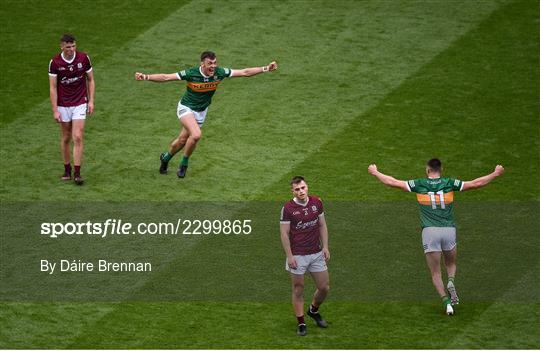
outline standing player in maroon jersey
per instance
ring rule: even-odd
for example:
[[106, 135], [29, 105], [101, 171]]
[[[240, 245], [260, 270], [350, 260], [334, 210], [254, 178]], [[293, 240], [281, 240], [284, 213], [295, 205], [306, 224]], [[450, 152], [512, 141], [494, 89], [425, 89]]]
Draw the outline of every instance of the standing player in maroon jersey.
[[50, 97], [54, 119], [61, 124], [61, 149], [64, 165], [64, 173], [60, 179], [65, 180], [71, 180], [72, 170], [71, 165], [70, 144], [73, 139], [73, 148], [74, 180], [77, 185], [82, 185], [84, 181], [80, 173], [83, 151], [83, 138], [86, 114], [92, 114], [94, 109], [94, 97], [95, 85], [90, 57], [86, 53], [76, 51], [76, 38], [70, 34], [64, 34], [60, 41], [61, 53], [57, 55], [49, 62]]
[[304, 274], [309, 271], [315, 282], [316, 288], [311, 304], [307, 313], [316, 323], [319, 327], [326, 328], [328, 325], [317, 310], [324, 301], [329, 291], [329, 276], [326, 263], [330, 258], [328, 246], [328, 232], [321, 200], [315, 196], [308, 196], [308, 186], [303, 177], [297, 176], [290, 181], [294, 198], [286, 203], [282, 208], [280, 222], [281, 242], [287, 257], [285, 269], [290, 272], [292, 287], [292, 303], [298, 324], [297, 335], [304, 336], [307, 332], [304, 316], [304, 300], [303, 296], [304, 286]]

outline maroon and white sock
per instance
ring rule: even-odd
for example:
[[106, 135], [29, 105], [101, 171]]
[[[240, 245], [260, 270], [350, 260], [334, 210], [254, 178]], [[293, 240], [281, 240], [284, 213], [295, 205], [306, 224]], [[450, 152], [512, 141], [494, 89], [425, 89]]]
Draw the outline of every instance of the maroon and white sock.
[[81, 166], [79, 165], [75, 165], [74, 168], [74, 175], [76, 176], [80, 176], [80, 170]]
[[298, 316], [296, 317], [299, 325], [301, 324], [305, 324], [304, 315], [303, 315], [299, 317]]

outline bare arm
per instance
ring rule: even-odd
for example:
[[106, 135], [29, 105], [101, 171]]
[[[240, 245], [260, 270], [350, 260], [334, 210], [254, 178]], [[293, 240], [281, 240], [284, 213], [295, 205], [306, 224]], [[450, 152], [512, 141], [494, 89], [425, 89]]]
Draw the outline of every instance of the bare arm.
[[392, 187], [399, 188], [403, 190], [408, 192], [410, 190], [409, 189], [406, 182], [402, 180], [398, 180], [391, 176], [383, 174], [377, 170], [377, 165], [373, 164], [368, 167], [368, 172], [374, 176], [380, 181], [384, 184], [389, 186]]
[[50, 99], [53, 115], [53, 116], [57, 122], [61, 122], [61, 116], [59, 111], [58, 110], [57, 97], [58, 99], [57, 90], [57, 76], [53, 76], [49, 75], [50, 91]]
[[319, 227], [320, 237], [322, 245], [322, 249], [325, 260], [328, 261], [330, 258], [330, 254], [328, 244], [328, 231], [326, 221], [324, 215], [323, 215], [319, 217]]
[[146, 80], [156, 82], [166, 82], [179, 80], [179, 75], [178, 77], [177, 73], [165, 74], [160, 73], [158, 74], [146, 74], [138, 72], [136, 72], [135, 75], [135, 79], [138, 81]]
[[289, 267], [295, 269], [297, 268], [297, 264], [292, 253], [292, 251], [290, 245], [290, 240], [289, 236], [290, 230], [290, 223], [281, 223], [280, 226], [280, 230], [281, 242], [286, 255]]
[[86, 73], [87, 77], [88, 97], [88, 114], [92, 114], [94, 110], [94, 100], [95, 86], [95, 82], [94, 78], [93, 71], [91, 71]]
[[233, 68], [231, 77], [248, 77], [262, 73], [267, 72], [275, 71], [278, 67], [276, 62], [274, 61], [269, 64], [269, 65], [261, 67], [255, 67], [240, 69], [234, 69]]
[[501, 165], [497, 165], [492, 173], [489, 174], [482, 177], [477, 178], [471, 181], [465, 181], [461, 190], [462, 191], [464, 191], [483, 187], [489, 183], [494, 179], [500, 175], [504, 174], [504, 167]]

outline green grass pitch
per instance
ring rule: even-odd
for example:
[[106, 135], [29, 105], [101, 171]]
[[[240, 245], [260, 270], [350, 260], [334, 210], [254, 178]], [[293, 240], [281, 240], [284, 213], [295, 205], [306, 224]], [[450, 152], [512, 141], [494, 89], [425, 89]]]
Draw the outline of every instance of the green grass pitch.
[[[540, 4], [536, 1], [489, 0], [469, 1], [119, 1], [9, 1], [2, 3], [0, 154], [1, 233], [0, 238], [0, 348], [37, 348], [356, 349], [360, 348], [447, 349], [540, 349], [539, 220], [540, 183], [535, 179], [540, 165]], [[459, 245], [457, 284], [462, 300], [454, 317], [446, 317], [431, 283], [421, 250], [419, 220], [413, 196], [383, 186], [366, 173], [368, 164], [376, 162], [381, 170], [402, 179], [422, 177], [425, 160], [435, 156], [442, 158], [446, 175], [467, 180], [490, 172], [498, 162], [506, 166], [506, 173], [484, 189], [455, 195]], [[308, 323], [308, 337], [297, 338], [278, 227], [279, 208], [290, 196], [288, 180], [297, 173], [306, 176], [312, 192], [324, 198], [330, 233], [330, 297], [321, 310], [331, 325], [324, 331]], [[53, 121], [48, 98], [47, 63], [58, 50], [58, 38], [68, 30], [78, 37], [78, 48], [91, 54], [96, 80], [96, 113], [87, 120], [83, 174], [88, 182], [82, 187], [60, 183], [59, 127]], [[179, 131], [175, 108], [185, 83], [159, 84], [133, 81], [134, 71], [171, 73], [198, 64], [198, 55], [207, 48], [216, 52], [223, 67], [242, 68], [279, 61], [278, 72], [222, 82], [216, 94], [186, 178], [158, 174], [158, 156]], [[188, 236], [158, 240], [45, 240], [38, 238], [39, 222], [102, 219], [107, 215], [149, 221], [168, 220], [188, 209], [193, 217], [217, 215], [253, 218], [254, 233], [244, 236]], [[56, 255], [76, 257], [137, 257], [155, 260], [155, 272], [143, 275], [67, 275], [48, 278], [37, 272], [38, 258]], [[306, 301], [314, 288], [307, 282]]]

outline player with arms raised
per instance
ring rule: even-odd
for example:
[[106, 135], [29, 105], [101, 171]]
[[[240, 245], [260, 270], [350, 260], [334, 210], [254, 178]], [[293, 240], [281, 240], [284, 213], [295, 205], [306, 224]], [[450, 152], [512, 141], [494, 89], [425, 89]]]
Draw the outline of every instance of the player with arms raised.
[[319, 308], [327, 296], [329, 289], [329, 276], [326, 263], [330, 258], [330, 253], [328, 247], [328, 232], [322, 202], [317, 196], [308, 196], [308, 186], [303, 177], [297, 176], [291, 180], [291, 186], [294, 197], [283, 206], [281, 213], [280, 226], [281, 242], [286, 255], [286, 270], [290, 272], [292, 287], [292, 302], [298, 325], [296, 333], [300, 336], [305, 336], [307, 332], [304, 316], [304, 300], [303, 296], [304, 286], [304, 274], [309, 271], [317, 287], [307, 313], [316, 323], [319, 327], [326, 328], [328, 324], [319, 313]]
[[183, 80], [187, 81], [187, 88], [185, 93], [178, 104], [177, 113], [181, 126], [180, 134], [171, 143], [167, 152], [163, 152], [160, 156], [161, 163], [159, 171], [162, 175], [167, 173], [168, 163], [177, 152], [184, 149], [184, 153], [177, 174], [180, 179], [185, 177], [188, 165], [188, 161], [201, 137], [201, 128], [206, 118], [207, 112], [213, 96], [219, 84], [227, 77], [249, 77], [262, 73], [277, 70], [277, 63], [273, 62], [266, 66], [240, 69], [233, 69], [218, 67], [216, 53], [206, 51], [201, 54], [200, 61], [200, 66], [170, 74], [153, 74], [135, 73], [135, 80], [144, 80], [156, 82], [166, 82]]
[[[453, 211], [454, 191], [465, 191], [482, 187], [486, 185], [504, 172], [504, 168], [498, 164], [492, 173], [471, 181], [463, 181], [456, 179], [442, 177], [442, 165], [439, 159], [434, 158], [428, 161], [426, 168], [427, 178], [423, 178], [406, 181], [399, 180], [378, 171], [377, 167], [374, 163], [368, 167], [368, 172], [386, 185], [415, 193], [419, 204], [422, 227], [422, 241], [427, 264], [430, 270], [433, 284], [442, 299], [446, 314], [451, 315], [455, 313], [452, 305], [458, 304], [459, 300], [454, 283], [456, 271], [456, 232]], [[441, 256], [444, 256], [444, 262], [448, 278], [448, 282], [445, 289], [441, 274]]]
[[73, 140], [73, 148], [74, 180], [77, 185], [82, 185], [84, 181], [80, 173], [83, 151], [83, 139], [86, 115], [94, 112], [94, 97], [95, 85], [92, 66], [89, 56], [85, 53], [76, 50], [76, 38], [70, 34], [64, 34], [60, 41], [61, 53], [55, 56], [49, 64], [50, 99], [54, 118], [61, 126], [61, 149], [64, 165], [64, 172], [61, 179], [67, 181], [72, 179], [72, 174], [70, 148], [71, 140]]

